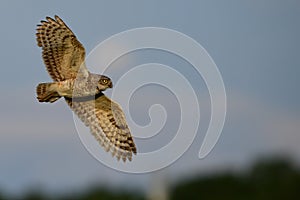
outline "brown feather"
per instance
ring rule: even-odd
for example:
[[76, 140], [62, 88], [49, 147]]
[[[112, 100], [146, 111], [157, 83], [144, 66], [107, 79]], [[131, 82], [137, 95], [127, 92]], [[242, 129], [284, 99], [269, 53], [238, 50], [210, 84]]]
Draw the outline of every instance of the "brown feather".
[[90, 127], [91, 132], [99, 142], [106, 150], [111, 152], [113, 156], [115, 155], [119, 161], [121, 157], [123, 161], [130, 160], [132, 159], [132, 154], [136, 154], [136, 147], [134, 143], [129, 129], [126, 123], [125, 115], [122, 110], [118, 104], [112, 101], [107, 97], [105, 95], [101, 95], [94, 100], [91, 100], [78, 102], [71, 99], [66, 99], [67, 102], [73, 110], [84, 123], [86, 126]]
[[87, 75], [87, 70], [84, 64], [85, 56], [85, 52], [84, 48], [73, 33], [60, 18], [56, 15], [55, 20], [50, 17], [46, 17], [47, 21], [42, 21], [37, 27], [37, 31], [36, 35], [37, 41], [38, 46], [42, 47], [43, 51], [43, 55], [42, 56], [48, 72], [54, 81], [62, 81], [67, 79], [76, 78], [78, 74], [80, 67], [82, 67], [82, 71]]

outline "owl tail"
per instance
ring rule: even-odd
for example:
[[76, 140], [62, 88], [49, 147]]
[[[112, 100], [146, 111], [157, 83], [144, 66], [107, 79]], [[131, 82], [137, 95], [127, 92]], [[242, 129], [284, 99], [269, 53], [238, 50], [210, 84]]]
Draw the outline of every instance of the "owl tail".
[[61, 97], [56, 91], [53, 86], [56, 84], [54, 83], [41, 83], [36, 87], [37, 98], [39, 102], [48, 102], [52, 103], [59, 99]]

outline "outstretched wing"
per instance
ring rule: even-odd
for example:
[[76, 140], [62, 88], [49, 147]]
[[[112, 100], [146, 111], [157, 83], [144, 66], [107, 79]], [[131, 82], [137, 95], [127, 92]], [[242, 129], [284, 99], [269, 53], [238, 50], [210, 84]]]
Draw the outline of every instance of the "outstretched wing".
[[61, 81], [72, 78], [76, 78], [77, 74], [78, 75], [88, 76], [88, 71], [84, 63], [85, 56], [85, 52], [84, 48], [73, 33], [62, 20], [57, 16], [55, 16], [55, 20], [49, 17], [45, 17], [47, 21], [41, 21], [41, 24], [37, 25], [38, 26], [36, 36], [38, 46], [43, 48], [42, 56], [48, 72], [54, 81]]
[[127, 158], [130, 162], [132, 158], [132, 154], [136, 154], [136, 148], [132, 137], [129, 129], [126, 122], [125, 116], [120, 106], [107, 97], [102, 93], [94, 99], [77, 100], [75, 99], [66, 99], [67, 102], [72, 109], [90, 130], [100, 144], [104, 147], [106, 151], [110, 151], [112, 155], [117, 157], [118, 161], [121, 157], [125, 163]]

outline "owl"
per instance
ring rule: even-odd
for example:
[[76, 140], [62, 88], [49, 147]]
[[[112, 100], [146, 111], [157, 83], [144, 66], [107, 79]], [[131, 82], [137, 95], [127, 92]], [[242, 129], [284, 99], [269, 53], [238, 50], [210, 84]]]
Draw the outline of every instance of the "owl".
[[89, 72], [85, 64], [85, 50], [83, 46], [77, 39], [75, 35], [59, 16], [55, 16], [54, 19], [46, 16], [46, 20], [37, 25], [36, 33], [37, 45], [42, 48], [42, 57], [47, 70], [54, 82], [46, 83], [40, 83], [36, 88], [37, 98], [39, 102], [47, 102], [52, 103], [63, 97], [73, 111], [90, 130], [94, 137], [107, 152], [109, 152], [119, 160], [121, 159], [125, 162], [127, 160], [132, 161], [132, 154], [136, 154], [136, 147], [126, 121], [125, 116], [120, 106], [109, 98], [102, 92], [113, 87], [113, 83], [109, 77]]

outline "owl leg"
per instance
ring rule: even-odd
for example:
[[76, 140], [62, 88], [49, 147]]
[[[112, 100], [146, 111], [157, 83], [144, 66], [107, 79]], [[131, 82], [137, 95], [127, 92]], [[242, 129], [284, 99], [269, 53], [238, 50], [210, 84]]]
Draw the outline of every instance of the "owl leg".
[[59, 99], [61, 97], [56, 90], [56, 83], [41, 83], [37, 86], [36, 90], [37, 94], [37, 98], [39, 101], [40, 102], [48, 102], [52, 103]]

